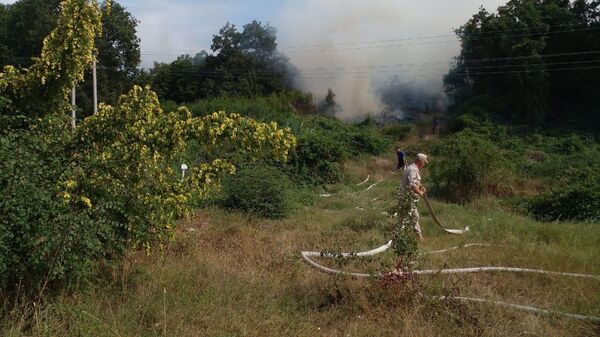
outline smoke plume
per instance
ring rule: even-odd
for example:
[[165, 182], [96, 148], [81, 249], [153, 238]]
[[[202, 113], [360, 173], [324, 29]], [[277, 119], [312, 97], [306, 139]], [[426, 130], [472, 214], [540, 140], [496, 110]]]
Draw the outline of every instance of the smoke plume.
[[[452, 31], [465, 23], [481, 7], [481, 1], [469, 0], [458, 1], [450, 0], [422, 1], [398, 0], [345, 1], [341, 0], [300, 0], [287, 2], [273, 24], [279, 28], [280, 50], [286, 54], [300, 70], [299, 82], [304, 89], [314, 93], [317, 98], [325, 97], [328, 88], [332, 88], [343, 110], [337, 116], [346, 119], [357, 119], [369, 113], [378, 114], [393, 102], [394, 88], [402, 91], [397, 95], [429, 96], [429, 101], [433, 97], [442, 95], [442, 77], [448, 70], [453, 57], [460, 53], [459, 43]], [[484, 1], [485, 8], [492, 11], [505, 2], [501, 0]], [[401, 103], [390, 107], [400, 112]], [[408, 90], [407, 86], [417, 88]], [[394, 85], [386, 88], [386, 84]]]
[[428, 116], [430, 117], [437, 114], [445, 112], [445, 107], [446, 103], [444, 97], [440, 91], [431, 91], [417, 83], [403, 82], [399, 77], [394, 77], [380, 84], [377, 91], [379, 99], [385, 107], [381, 115], [381, 119], [386, 122], [392, 122], [402, 120], [414, 121]]

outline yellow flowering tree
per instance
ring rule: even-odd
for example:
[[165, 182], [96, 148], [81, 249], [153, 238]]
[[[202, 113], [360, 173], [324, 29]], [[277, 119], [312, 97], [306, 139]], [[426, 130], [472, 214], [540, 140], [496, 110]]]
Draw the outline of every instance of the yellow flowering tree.
[[[173, 235], [177, 219], [190, 211], [190, 198], [204, 198], [219, 185], [222, 176], [235, 173], [236, 161], [266, 158], [285, 161], [297, 141], [288, 129], [281, 129], [275, 123], [265, 124], [234, 114], [217, 113], [201, 118], [193, 118], [185, 107], [168, 113], [161, 109], [157, 96], [150, 88], [135, 87], [127, 94], [122, 96], [116, 106], [101, 105], [97, 114], [87, 118], [72, 133], [67, 116], [70, 109], [68, 97], [71, 87], [82, 79], [85, 68], [89, 66], [94, 50], [94, 38], [101, 30], [101, 12], [95, 0], [65, 0], [61, 6], [62, 11], [56, 29], [45, 39], [42, 54], [28, 70], [6, 67], [0, 75], [0, 120], [3, 125], [0, 138], [0, 287], [5, 288], [25, 279], [32, 288], [87, 278], [95, 275], [99, 267], [115, 261], [128, 249], [150, 248], [153, 244]], [[176, 167], [192, 141], [204, 154], [201, 161], [195, 162], [187, 179], [182, 180]]]
[[75, 200], [89, 199], [94, 212], [110, 213], [112, 218], [123, 218], [128, 233], [124, 238], [123, 247], [149, 247], [154, 240], [170, 236], [178, 218], [188, 212], [190, 197], [204, 198], [218, 185], [223, 175], [235, 173], [235, 162], [213, 156], [193, 167], [188, 179], [182, 181], [173, 166], [187, 150], [188, 141], [192, 139], [201, 144], [207, 153], [222, 153], [225, 148], [250, 161], [267, 157], [285, 162], [289, 151], [295, 144], [295, 139], [287, 129], [280, 129], [274, 124], [265, 124], [233, 114], [215, 113], [203, 118], [192, 118], [190, 112], [183, 107], [171, 112], [163, 112], [156, 95], [151, 89], [135, 86], [128, 95], [122, 96], [118, 106], [101, 105], [98, 114], [88, 117], [76, 131], [73, 156], [80, 173], [76, 179], [78, 188], [64, 191]]

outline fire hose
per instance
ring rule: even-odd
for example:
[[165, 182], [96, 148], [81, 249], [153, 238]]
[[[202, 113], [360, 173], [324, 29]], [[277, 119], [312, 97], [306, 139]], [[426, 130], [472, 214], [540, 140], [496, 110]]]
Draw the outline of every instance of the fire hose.
[[[586, 278], [600, 280], [600, 276], [587, 274], [559, 272], [534, 269], [507, 267], [476, 267], [472, 268], [441, 269], [421, 270], [417, 270], [408, 272], [417, 275], [429, 275], [463, 273], [494, 272], [530, 273], [569, 277]], [[353, 257], [365, 257], [374, 256], [384, 252], [391, 248], [392, 242], [390, 240], [387, 244], [369, 251], [353, 253], [344, 253], [336, 254], [305, 251], [301, 252], [303, 259], [312, 266], [322, 271], [329, 273], [356, 277], [360, 278], [383, 277], [382, 273], [374, 274], [348, 272], [323, 266], [311, 259], [311, 257], [326, 257], [333, 258], [339, 256], [346, 258]], [[432, 297], [439, 299], [451, 299], [466, 302], [475, 302], [492, 304], [545, 315], [559, 315], [580, 320], [586, 320], [600, 322], [600, 317], [590, 316], [549, 310], [535, 307], [490, 300], [477, 298], [461, 297], [456, 296], [454, 297]], [[492, 246], [488, 244], [477, 244], [468, 244], [462, 247], [457, 246], [442, 250], [432, 251], [426, 252], [420, 255], [443, 253], [461, 248], [480, 246]], [[400, 275], [408, 273], [406, 271], [398, 270], [394, 270], [390, 273]]]
[[[377, 182], [372, 184], [365, 189], [351, 193], [349, 193], [350, 195], [362, 192], [371, 190], [372, 189], [376, 186], [383, 182], [384, 181], [383, 179], [378, 181]], [[326, 193], [319, 194], [320, 197], [327, 198], [338, 195], [340, 193], [330, 193], [324, 192]], [[367, 182], [370, 178], [370, 176], [362, 183], [356, 185], [359, 186], [360, 186]]]
[[[600, 276], [587, 274], [559, 272], [534, 269], [511, 267], [505, 267], [485, 266], [483, 267], [420, 270], [409, 271], [416, 275], [427, 275], [488, 272], [503, 272], [522, 273], [543, 274], [555, 276], [586, 278], [600, 280]], [[340, 270], [327, 267], [320, 264], [311, 259], [311, 257], [320, 257], [333, 258], [340, 257], [344, 258], [359, 257], [368, 257], [383, 253], [391, 248], [393, 241], [389, 242], [377, 248], [365, 252], [343, 253], [336, 254], [311, 251], [305, 251], [301, 252], [302, 258], [310, 265], [324, 272], [361, 278], [380, 277], [385, 276], [382, 274], [373, 274], [350, 272]], [[587, 320], [600, 322], [600, 317], [589, 316], [548, 310], [534, 307], [477, 298], [459, 297], [436, 297], [439, 299], [452, 299], [467, 302], [487, 303], [545, 315], [560, 315], [571, 318], [581, 320]], [[452, 234], [462, 235], [469, 231], [468, 225], [464, 230], [456, 229], [448, 229], [443, 226], [435, 213], [427, 195], [425, 193], [423, 197], [425, 204], [436, 224], [446, 232]], [[441, 250], [425, 252], [420, 255], [438, 254], [462, 248], [474, 247], [479, 246], [484, 247], [491, 246], [490, 244], [474, 243]], [[390, 273], [400, 275], [408, 273], [406, 271], [398, 270], [394, 270]], [[383, 181], [383, 179], [368, 187], [366, 191], [371, 189]], [[366, 183], [370, 177], [359, 185]]]
[[367, 183], [370, 179], [370, 175], [368, 175], [366, 179], [362, 182], [357, 184], [357, 186], [361, 186]]
[[437, 216], [433, 209], [428, 197], [426, 193], [423, 194], [423, 199], [427, 208], [429, 211], [435, 223], [445, 231], [445, 232], [453, 234], [462, 235], [469, 231], [469, 227], [467, 225], [464, 230], [454, 229], [448, 229], [443, 226], [437, 217]]

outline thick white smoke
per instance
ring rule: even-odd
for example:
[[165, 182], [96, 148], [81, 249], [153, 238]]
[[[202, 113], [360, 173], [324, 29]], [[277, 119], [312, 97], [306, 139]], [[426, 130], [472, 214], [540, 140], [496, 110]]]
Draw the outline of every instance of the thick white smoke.
[[404, 0], [381, 0], [359, 1], [337, 0], [300, 0], [288, 1], [273, 24], [279, 29], [280, 48], [301, 71], [301, 81], [306, 89], [322, 98], [330, 87], [337, 94], [336, 99], [343, 109], [338, 116], [347, 119], [361, 117], [368, 113], [379, 113], [383, 107], [376, 93], [378, 84], [394, 75], [407, 82], [423, 86], [432, 92], [440, 92], [442, 88], [442, 78], [449, 68], [452, 58], [459, 53], [459, 42], [453, 35], [453, 29], [462, 25], [483, 5], [490, 11], [495, 11], [498, 6], [504, 4], [506, 0], [460, 0], [428, 0], [424, 1]]

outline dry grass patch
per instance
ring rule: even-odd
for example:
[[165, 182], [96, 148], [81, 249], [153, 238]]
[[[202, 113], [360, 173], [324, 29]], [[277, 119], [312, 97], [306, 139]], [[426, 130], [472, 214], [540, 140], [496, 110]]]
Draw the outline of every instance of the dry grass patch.
[[[0, 330], [2, 336], [261, 336], [341, 336], [428, 336], [593, 336], [599, 334], [600, 328], [592, 323], [557, 317], [546, 317], [485, 304], [435, 300], [430, 297], [457, 294], [536, 306], [582, 314], [600, 316], [600, 281], [553, 276], [500, 273], [422, 276], [405, 283], [383, 283], [377, 280], [361, 280], [322, 273], [302, 262], [299, 252], [303, 250], [368, 250], [388, 241], [386, 217], [380, 213], [392, 202], [399, 179], [392, 177], [371, 190], [328, 198], [295, 211], [291, 217], [281, 220], [262, 220], [217, 209], [208, 209], [183, 222], [173, 243], [164, 250], [148, 255], [142, 253], [130, 256], [122, 272], [126, 277], [77, 295], [59, 295], [44, 308], [38, 310], [34, 321], [5, 320]], [[599, 274], [600, 233], [596, 224], [567, 223], [542, 224], [506, 211], [494, 204], [471, 207], [434, 203], [438, 215], [449, 227], [471, 225], [472, 232], [463, 237], [447, 235], [435, 226], [424, 210], [422, 223], [427, 242], [419, 248], [426, 251], [476, 242], [492, 243], [497, 246], [462, 249], [444, 254], [424, 257], [418, 264], [419, 268], [466, 267], [488, 265], [538, 268], [559, 271]], [[364, 268], [380, 272], [389, 270], [397, 261], [392, 253], [385, 253], [364, 264], [349, 264], [341, 267], [359, 271]], [[358, 171], [356, 182], [364, 180], [363, 172], [377, 174], [367, 163], [354, 163], [349, 169]], [[355, 191], [354, 181], [342, 189]], [[356, 210], [356, 205], [364, 205], [366, 211]], [[332, 260], [322, 261], [336, 267]]]

